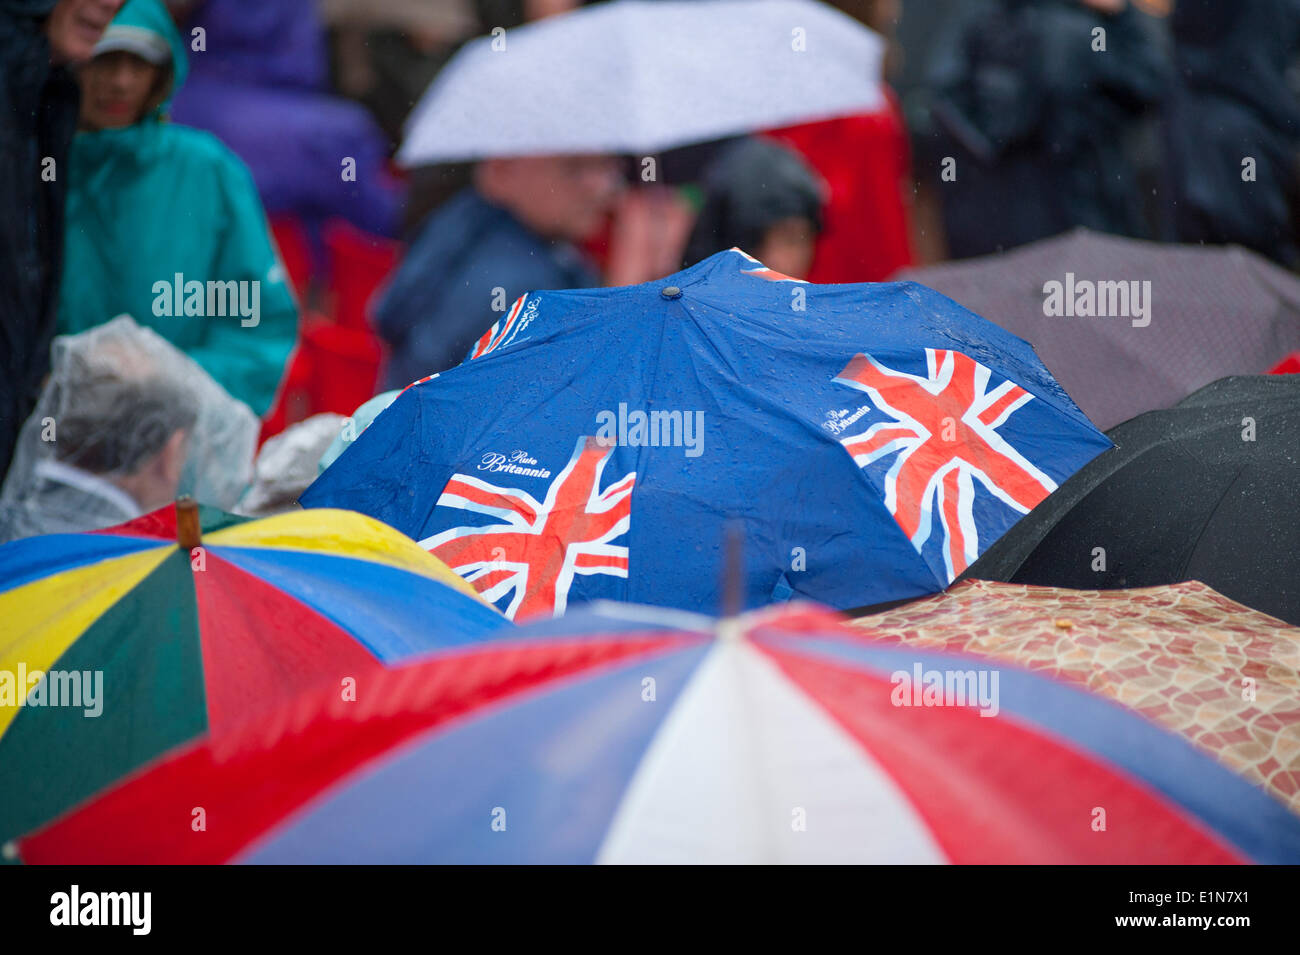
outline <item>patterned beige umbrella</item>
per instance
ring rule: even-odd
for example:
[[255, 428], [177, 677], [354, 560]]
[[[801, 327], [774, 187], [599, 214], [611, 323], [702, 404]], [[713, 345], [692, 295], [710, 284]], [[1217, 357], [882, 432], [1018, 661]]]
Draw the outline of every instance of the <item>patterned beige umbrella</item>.
[[1236, 603], [1199, 581], [1130, 590], [1086, 591], [972, 580], [958, 584], [946, 592], [856, 620], [854, 624], [875, 638], [913, 646], [977, 654], [1047, 672], [1115, 699], [1169, 729], [1177, 731], [1233, 769], [1265, 787], [1295, 811], [1300, 812], [1300, 629]]

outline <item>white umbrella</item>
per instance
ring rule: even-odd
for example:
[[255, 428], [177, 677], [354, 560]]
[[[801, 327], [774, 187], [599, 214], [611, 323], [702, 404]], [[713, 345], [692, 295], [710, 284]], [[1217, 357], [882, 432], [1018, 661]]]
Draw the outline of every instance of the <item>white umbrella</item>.
[[841, 12], [813, 0], [622, 0], [590, 7], [473, 41], [457, 54], [425, 93], [409, 120], [398, 160], [407, 166], [499, 156], [569, 153], [647, 153], [748, 131], [871, 110], [883, 103], [879, 80], [885, 43], [879, 36]]

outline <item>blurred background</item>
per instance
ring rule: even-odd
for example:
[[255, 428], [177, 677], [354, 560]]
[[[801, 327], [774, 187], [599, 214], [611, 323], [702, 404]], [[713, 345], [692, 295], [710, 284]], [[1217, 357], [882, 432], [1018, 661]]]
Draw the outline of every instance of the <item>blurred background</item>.
[[[1193, 0], [837, 0], [832, 4], [886, 38], [886, 103], [878, 111], [758, 133], [794, 153], [793, 168], [773, 168], [773, 157], [737, 156], [729, 140], [688, 147], [659, 156], [659, 182], [641, 182], [636, 157], [625, 157], [617, 191], [597, 181], [586, 200], [570, 199], [574, 221], [600, 206], [599, 225], [554, 230], [576, 245], [581, 260], [547, 277], [560, 284], [631, 284], [660, 276], [737, 243], [774, 268], [821, 282], [882, 281], [909, 267], [998, 252], [1077, 228], [1166, 242], [1240, 245], [1292, 270], [1300, 266], [1300, 6], [1292, 0], [1253, 0], [1239, 5]], [[192, 77], [176, 104], [175, 119], [213, 130], [250, 165], [301, 302], [317, 362], [354, 365], [343, 375], [316, 373], [316, 385], [289, 388], [268, 424], [268, 432], [316, 411], [350, 412], [372, 389], [428, 374], [417, 353], [391, 376], [382, 368], [384, 351], [406, 344], [397, 315], [362, 347], [309, 329], [319, 317], [365, 336], [374, 294], [444, 204], [473, 181], [472, 164], [441, 164], [401, 170], [390, 162], [410, 111], [453, 54], [469, 39], [581, 6], [569, 0], [209, 0], [170, 5], [181, 24], [206, 26], [210, 45], [219, 31], [238, 31], [239, 54], [205, 58], [205, 75]], [[362, 170], [349, 190], [329, 181], [315, 192], [280, 123], [255, 125], [242, 104], [260, 101], [286, 122], [310, 128], [311, 148], [325, 149], [330, 135], [346, 139]], [[526, 290], [501, 263], [508, 301]], [[1253, 180], [1243, 189], [1243, 157], [1253, 157]], [[1089, 41], [1098, 26], [1106, 31], [1103, 51]]]

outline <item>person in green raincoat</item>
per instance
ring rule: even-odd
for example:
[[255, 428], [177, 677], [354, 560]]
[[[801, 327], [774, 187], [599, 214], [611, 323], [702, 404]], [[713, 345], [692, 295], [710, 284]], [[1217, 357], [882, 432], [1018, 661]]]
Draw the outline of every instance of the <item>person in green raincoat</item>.
[[267, 222], [252, 177], [243, 162], [208, 132], [166, 122], [165, 108], [187, 73], [187, 56], [180, 36], [162, 0], [128, 0], [95, 48], [95, 56], [79, 73], [82, 95], [79, 133], [74, 139], [69, 159], [64, 266], [57, 329], [68, 335], [99, 325], [123, 313], [151, 328], [192, 357], [236, 398], [262, 416], [271, 406], [297, 333], [297, 306], [269, 234]]

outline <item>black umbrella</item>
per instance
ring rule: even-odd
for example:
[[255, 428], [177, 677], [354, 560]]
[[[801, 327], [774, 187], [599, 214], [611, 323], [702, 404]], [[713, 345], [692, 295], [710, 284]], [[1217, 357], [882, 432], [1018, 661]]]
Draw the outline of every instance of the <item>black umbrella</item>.
[[1116, 447], [1094, 459], [1006, 533], [962, 577], [1090, 589], [1153, 586], [1196, 578], [1241, 603], [1300, 626], [1300, 375], [1226, 377], [1198, 391], [1171, 409], [1143, 414], [1107, 432]]

